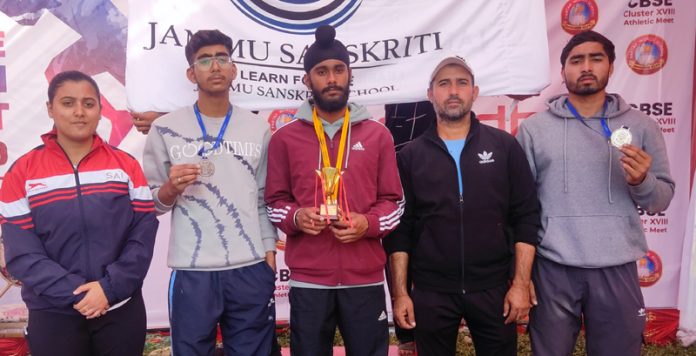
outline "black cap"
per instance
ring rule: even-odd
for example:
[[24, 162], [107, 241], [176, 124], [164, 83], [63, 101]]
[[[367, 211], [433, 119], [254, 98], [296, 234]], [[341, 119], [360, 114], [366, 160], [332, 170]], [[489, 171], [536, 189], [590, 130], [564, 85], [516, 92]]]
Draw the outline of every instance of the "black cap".
[[334, 27], [327, 25], [322, 25], [316, 29], [315, 34], [316, 41], [310, 46], [305, 55], [304, 60], [304, 68], [306, 72], [308, 72], [319, 63], [328, 59], [334, 59], [342, 61], [348, 66], [350, 66], [348, 52], [345, 46], [339, 41], [335, 39], [336, 33]]

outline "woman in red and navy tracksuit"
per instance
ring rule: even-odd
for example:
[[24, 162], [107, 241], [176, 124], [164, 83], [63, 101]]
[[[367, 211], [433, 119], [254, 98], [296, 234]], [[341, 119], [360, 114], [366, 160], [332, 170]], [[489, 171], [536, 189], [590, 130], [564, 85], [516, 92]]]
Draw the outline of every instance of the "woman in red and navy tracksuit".
[[49, 116], [54, 120], [54, 129], [41, 137], [44, 143], [19, 158], [5, 174], [0, 191], [0, 218], [8, 271], [22, 283], [22, 297], [29, 310], [28, 339], [32, 355], [120, 355], [143, 355], [146, 320], [141, 286], [151, 261], [157, 225], [151, 194], [138, 162], [130, 155], [106, 144], [95, 132], [101, 116], [100, 93], [94, 79], [80, 72], [70, 71], [57, 74], [49, 83], [47, 108]]

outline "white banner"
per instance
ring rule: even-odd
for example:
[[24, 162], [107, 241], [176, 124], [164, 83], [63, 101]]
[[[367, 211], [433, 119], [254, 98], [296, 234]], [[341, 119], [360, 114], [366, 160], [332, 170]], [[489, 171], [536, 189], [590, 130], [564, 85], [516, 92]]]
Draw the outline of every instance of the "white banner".
[[525, 94], [538, 94], [549, 82], [544, 6], [542, 0], [442, 0], [432, 1], [410, 0], [381, 0], [256, 1], [248, 0], [214, 1], [164, 0], [142, 1], [130, 0], [129, 7], [126, 83], [129, 105], [137, 111], [169, 111], [195, 101], [194, 85], [183, 75], [188, 65], [183, 51], [190, 34], [201, 29], [219, 29], [233, 39], [232, 56], [238, 67], [238, 76], [232, 86], [231, 101], [251, 109], [294, 108], [311, 94], [302, 83], [304, 51], [314, 42], [313, 30], [319, 25], [328, 23], [337, 27], [337, 39], [345, 44], [350, 54], [353, 77], [351, 99], [366, 105], [424, 100], [431, 68], [447, 54], [457, 54], [466, 58], [473, 66], [482, 95]]

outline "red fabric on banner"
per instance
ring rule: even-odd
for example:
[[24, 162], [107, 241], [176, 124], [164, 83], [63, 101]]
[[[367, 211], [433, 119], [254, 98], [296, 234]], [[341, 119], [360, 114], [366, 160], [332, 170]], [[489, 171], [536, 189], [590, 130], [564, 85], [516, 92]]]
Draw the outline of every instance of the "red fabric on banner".
[[665, 345], [675, 341], [679, 323], [679, 310], [675, 309], [648, 309], [646, 326], [643, 334], [646, 343], [650, 344]]
[[28, 344], [24, 338], [0, 338], [0, 356], [23, 356], [28, 355], [29, 351]]

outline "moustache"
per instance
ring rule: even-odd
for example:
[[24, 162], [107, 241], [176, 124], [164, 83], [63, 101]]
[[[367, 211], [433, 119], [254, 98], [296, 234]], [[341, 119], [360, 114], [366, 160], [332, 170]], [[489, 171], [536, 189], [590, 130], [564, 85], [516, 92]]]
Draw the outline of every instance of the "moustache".
[[463, 104], [463, 101], [457, 96], [451, 96], [446, 100], [446, 104], [452, 103]]
[[597, 81], [597, 77], [593, 75], [585, 75], [581, 76], [578, 80], [579, 81], [581, 81], [588, 78], [592, 79], [596, 81]]
[[325, 93], [329, 92], [333, 90], [337, 90], [341, 92], [345, 91], [344, 90], [344, 88], [339, 86], [331, 86], [324, 88], [321, 92], [321, 93]]

